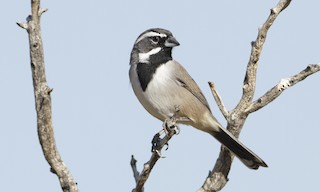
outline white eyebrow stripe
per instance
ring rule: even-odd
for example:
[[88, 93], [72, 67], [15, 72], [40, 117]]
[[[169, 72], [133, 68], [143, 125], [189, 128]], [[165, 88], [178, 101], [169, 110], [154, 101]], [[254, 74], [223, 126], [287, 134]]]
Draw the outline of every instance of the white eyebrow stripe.
[[155, 48], [150, 51], [146, 53], [139, 53], [139, 62], [142, 63], [149, 63], [149, 59], [151, 55], [153, 55], [157, 53], [161, 50], [161, 47], [156, 47], [158, 48]]
[[162, 38], [163, 37], [167, 37], [167, 35], [162, 33], [159, 33], [151, 31], [149, 32], [148, 32], [142, 35], [142, 36], [137, 39], [135, 43], [137, 43], [143, 39], [147, 37], [158, 36]]

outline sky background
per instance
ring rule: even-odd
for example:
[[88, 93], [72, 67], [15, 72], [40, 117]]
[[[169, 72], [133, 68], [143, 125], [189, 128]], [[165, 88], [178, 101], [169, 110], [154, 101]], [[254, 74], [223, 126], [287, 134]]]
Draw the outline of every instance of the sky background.
[[[134, 41], [141, 32], [152, 27], [162, 27], [170, 30], [181, 44], [173, 50], [173, 57], [183, 64], [201, 88], [218, 120], [225, 126], [226, 122], [218, 109], [207, 84], [208, 80], [214, 82], [228, 110], [232, 110], [237, 105], [242, 93], [242, 84], [251, 48], [250, 42], [255, 40], [258, 30], [268, 16], [271, 8], [277, 4], [278, 0], [260, 1], [249, 0], [240, 2], [226, 1], [172, 1], [168, 0], [158, 1], [139, 0], [135, 1], [80, 1], [42, 1], [42, 7], [50, 10], [42, 16], [41, 24], [44, 48], [47, 80], [50, 87], [54, 89], [52, 93], [53, 122], [56, 142], [61, 155], [77, 182], [81, 191], [131, 191], [135, 185], [130, 164], [131, 155], [135, 154], [139, 171], [150, 156], [151, 140], [154, 134], [160, 130], [162, 123], [147, 113], [137, 100], [131, 88], [128, 75], [130, 54]], [[250, 170], [237, 159], [233, 163], [228, 182], [223, 191], [227, 192], [240, 191], [252, 192], [287, 191], [315, 191], [318, 187], [320, 164], [319, 140], [320, 130], [319, 110], [320, 104], [320, 72], [288, 89], [278, 98], [266, 107], [250, 115], [245, 123], [240, 140], [266, 161], [270, 168], [262, 168], [256, 171]], [[14, 23], [24, 21], [30, 11], [30, 1], [13, 0], [3, 2], [0, 8], [1, 25], [0, 64], [0, 87], [2, 91], [0, 98], [0, 168], [0, 191], [13, 192], [24, 191], [43, 192], [54, 192], [61, 191], [57, 176], [49, 172], [49, 167], [43, 156], [37, 136], [36, 119], [29, 55], [28, 37], [26, 32]], [[270, 30], [259, 63], [255, 98], [258, 98], [282, 79], [298, 73], [309, 64], [320, 62], [319, 46], [320, 38], [319, 11], [320, 1], [316, 0], [294, 1], [278, 18]], [[181, 133], [170, 141], [170, 148], [162, 154], [167, 157], [157, 163], [145, 187], [147, 192], [165, 192], [196, 191], [203, 183], [209, 171], [214, 165], [220, 149], [220, 144], [209, 135], [187, 126], [181, 126]]]

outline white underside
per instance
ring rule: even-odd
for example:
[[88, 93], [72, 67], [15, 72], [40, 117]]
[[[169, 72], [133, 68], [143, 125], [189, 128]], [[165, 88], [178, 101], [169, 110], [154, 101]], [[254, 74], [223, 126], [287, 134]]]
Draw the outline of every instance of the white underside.
[[135, 94], [140, 102], [148, 112], [157, 118], [163, 121], [168, 118], [173, 116], [175, 111], [174, 106], [170, 105], [168, 94], [168, 90], [175, 90], [176, 86], [178, 86], [173, 83], [167, 83], [173, 81], [170, 76], [170, 65], [163, 65], [158, 68], [156, 74], [148, 85], [148, 87], [144, 93], [142, 89], [138, 77], [136, 70], [136, 65], [131, 65], [129, 73], [132, 86]]

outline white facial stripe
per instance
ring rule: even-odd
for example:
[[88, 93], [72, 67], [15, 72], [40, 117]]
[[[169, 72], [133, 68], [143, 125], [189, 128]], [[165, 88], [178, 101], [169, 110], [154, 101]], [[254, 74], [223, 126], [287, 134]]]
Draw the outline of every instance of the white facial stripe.
[[162, 48], [159, 47], [155, 48], [150, 51], [146, 53], [139, 53], [139, 62], [142, 63], [149, 63], [149, 60], [150, 56], [155, 54], [159, 52], [161, 49]]
[[146, 33], [139, 38], [137, 39], [135, 43], [137, 43], [143, 39], [147, 37], [158, 36], [162, 38], [163, 37], [167, 37], [167, 35], [162, 33], [159, 33], [151, 31], [147, 33]]

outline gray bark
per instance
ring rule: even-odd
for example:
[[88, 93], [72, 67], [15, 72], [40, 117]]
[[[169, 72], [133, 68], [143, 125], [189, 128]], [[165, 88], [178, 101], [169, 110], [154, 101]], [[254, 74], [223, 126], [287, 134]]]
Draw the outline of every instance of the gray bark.
[[27, 23], [16, 23], [21, 27], [27, 30], [29, 37], [30, 59], [34, 90], [36, 112], [37, 114], [37, 128], [39, 140], [44, 154], [45, 158], [51, 167], [51, 172], [57, 175], [59, 179], [61, 187], [64, 192], [78, 192], [77, 184], [74, 180], [70, 172], [67, 167], [62, 160], [59, 153], [55, 143], [53, 126], [52, 123], [51, 98], [50, 94], [52, 90], [47, 84], [45, 71], [44, 56], [42, 40], [41, 36], [40, 23], [40, 16], [48, 9], [40, 9], [40, 0], [31, 0], [31, 10], [32, 14], [27, 17]]

